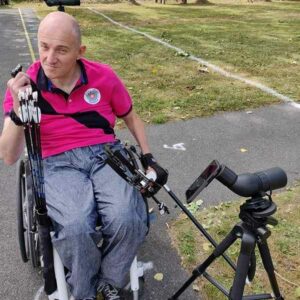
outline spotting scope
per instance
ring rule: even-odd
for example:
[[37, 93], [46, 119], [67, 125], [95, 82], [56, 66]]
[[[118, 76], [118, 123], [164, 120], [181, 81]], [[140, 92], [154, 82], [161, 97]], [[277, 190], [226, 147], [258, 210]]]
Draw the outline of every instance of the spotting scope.
[[80, 4], [80, 0], [45, 0], [45, 2], [47, 5], [51, 7], [52, 6], [79, 6]]
[[208, 166], [186, 191], [186, 198], [188, 203], [194, 200], [201, 191], [215, 178], [236, 194], [243, 197], [253, 197], [262, 193], [275, 190], [284, 187], [287, 183], [287, 176], [284, 170], [278, 167], [271, 168], [266, 170], [253, 173], [247, 173], [238, 175], [228, 167], [220, 164], [217, 160], [213, 160]]

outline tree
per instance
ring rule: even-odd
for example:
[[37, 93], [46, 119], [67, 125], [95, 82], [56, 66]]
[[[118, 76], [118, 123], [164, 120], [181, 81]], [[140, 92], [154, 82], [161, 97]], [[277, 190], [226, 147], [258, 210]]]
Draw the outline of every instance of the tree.
[[[209, 4], [209, 1], [207, 0], [196, 0], [195, 4], [199, 5], [208, 4]], [[181, 4], [187, 4], [187, 0], [180, 0], [182, 1]]]

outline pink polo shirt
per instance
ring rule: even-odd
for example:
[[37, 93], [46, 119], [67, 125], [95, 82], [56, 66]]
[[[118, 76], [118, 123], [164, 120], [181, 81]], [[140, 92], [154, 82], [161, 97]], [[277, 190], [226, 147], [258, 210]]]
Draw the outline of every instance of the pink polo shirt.
[[[82, 59], [78, 62], [81, 68], [81, 77], [72, 92], [68, 94], [61, 90], [53, 86], [50, 80], [46, 77], [39, 61], [32, 64], [27, 71], [32, 81], [33, 89], [38, 89], [39, 93], [38, 103], [42, 113], [41, 124], [41, 134], [42, 154], [44, 158], [50, 156], [61, 153], [65, 151], [80, 147], [115, 141], [114, 129], [116, 117], [124, 117], [132, 110], [132, 100], [124, 85], [111, 68], [107, 65], [95, 62], [86, 59]], [[5, 115], [8, 115], [13, 105], [13, 98], [7, 89], [3, 105]]]

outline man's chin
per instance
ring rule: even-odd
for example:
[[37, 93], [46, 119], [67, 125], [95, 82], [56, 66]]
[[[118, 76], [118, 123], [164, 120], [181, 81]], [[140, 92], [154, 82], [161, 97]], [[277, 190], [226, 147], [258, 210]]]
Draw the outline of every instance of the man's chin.
[[44, 72], [47, 78], [50, 78], [48, 79], [52, 80], [56, 78], [60, 76], [59, 75], [56, 69], [52, 68], [48, 69], [50, 68], [44, 68]]

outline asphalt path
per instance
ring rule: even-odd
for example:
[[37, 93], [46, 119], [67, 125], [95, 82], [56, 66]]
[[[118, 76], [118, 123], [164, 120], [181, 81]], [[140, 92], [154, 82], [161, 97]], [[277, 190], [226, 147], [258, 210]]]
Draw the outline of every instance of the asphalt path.
[[[16, 190], [15, 186], [16, 182], [15, 167], [6, 167], [0, 160], [0, 299], [8, 300], [19, 299], [32, 299], [38, 287], [42, 285], [41, 275], [29, 265], [25, 264], [21, 261], [17, 240], [16, 211]], [[19, 11], [14, 9], [0, 9], [0, 98], [3, 99], [7, 81], [10, 77], [10, 70], [20, 63], [27, 69], [32, 60], [29, 52]], [[24, 20], [27, 24], [29, 35], [35, 45], [35, 37], [31, 34], [36, 26], [37, 20], [31, 18], [32, 12], [28, 10], [24, 10]], [[2, 125], [3, 116], [2, 112], [0, 116]]]
[[[260, 108], [255, 110], [220, 114], [211, 117], [182, 121], [156, 126], [150, 126], [146, 128], [152, 151], [160, 163], [169, 170], [170, 175], [168, 184], [178, 197], [184, 201], [185, 190], [213, 159], [217, 159], [238, 173], [253, 172], [279, 166], [287, 172], [290, 186], [300, 178], [300, 110], [288, 104], [282, 104]], [[35, 294], [42, 284], [41, 275], [38, 270], [33, 270], [30, 265], [21, 262], [17, 243], [16, 216], [15, 168], [5, 166], [0, 162], [0, 279], [0, 299], [9, 300], [34, 299]], [[154, 261], [154, 268], [146, 274], [146, 282], [143, 300], [164, 300], [171, 296], [189, 275], [180, 267], [180, 259], [172, 246], [166, 227], [179, 212], [179, 208], [174, 208], [174, 201], [163, 191], [158, 194], [161, 200], [165, 201], [171, 210], [171, 214], [167, 216], [157, 216], [139, 256], [144, 261]], [[31, 63], [31, 53], [29, 52], [19, 11], [11, 9], [0, 9], [0, 99], [3, 97], [10, 70], [18, 63], [22, 63], [25, 68]], [[219, 183], [213, 182], [199, 197], [204, 200], [204, 205], [210, 205], [223, 201], [234, 199], [238, 197]], [[38, 21], [31, 10], [22, 9], [22, 13], [36, 56], [36, 31]], [[196, 299], [200, 296], [190, 289], [180, 299]], [[116, 133], [123, 140], [133, 142], [127, 131], [122, 130]], [[157, 272], [165, 274], [162, 281], [157, 281], [152, 278]], [[154, 203], [150, 202], [150, 207], [155, 207]]]

